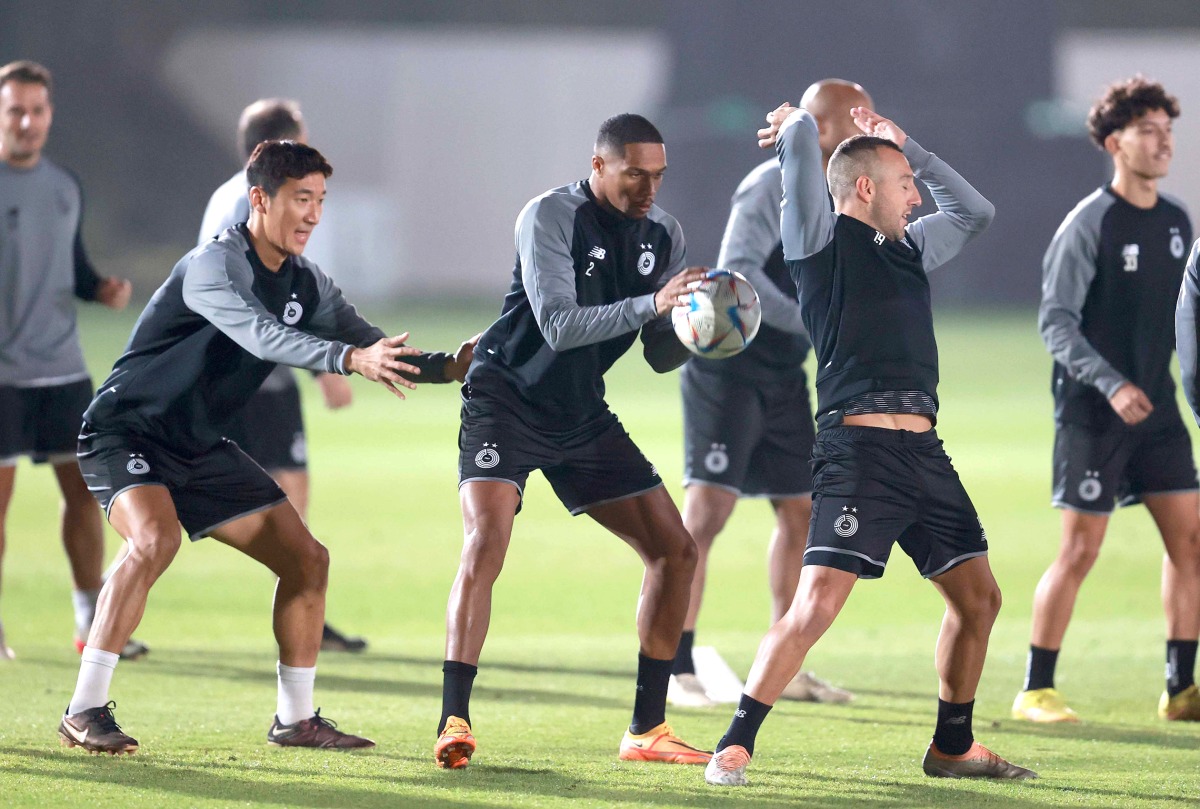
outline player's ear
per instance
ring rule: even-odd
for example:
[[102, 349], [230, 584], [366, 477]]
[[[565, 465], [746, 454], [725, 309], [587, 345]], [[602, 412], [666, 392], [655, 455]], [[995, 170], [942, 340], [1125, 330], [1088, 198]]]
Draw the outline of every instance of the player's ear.
[[869, 203], [875, 192], [875, 185], [872, 179], [868, 175], [864, 174], [858, 177], [855, 182], [855, 187], [856, 193], [860, 200], [865, 203]]
[[600, 155], [594, 154], [592, 158], [592, 171], [599, 175], [603, 173], [603, 169], [605, 164], [604, 160]]
[[261, 187], [253, 186], [249, 190], [249, 198], [251, 209], [266, 214], [266, 204], [267, 196]]
[[1104, 147], [1106, 152], [1111, 156], [1115, 156], [1119, 151], [1119, 144], [1117, 130], [1107, 135], [1104, 141]]

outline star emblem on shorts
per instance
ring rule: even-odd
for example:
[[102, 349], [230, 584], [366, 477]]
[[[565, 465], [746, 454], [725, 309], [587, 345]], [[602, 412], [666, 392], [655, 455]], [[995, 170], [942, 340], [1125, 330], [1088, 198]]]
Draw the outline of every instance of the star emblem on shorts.
[[488, 442], [483, 442], [482, 446], [484, 447], [482, 448], [498, 448], [498, 443], [493, 443], [489, 444]]
[[296, 293], [291, 293], [291, 299], [294, 300], [298, 299], [298, 294]]
[[857, 507], [843, 506], [842, 509], [843, 512], [848, 512], [857, 513]]

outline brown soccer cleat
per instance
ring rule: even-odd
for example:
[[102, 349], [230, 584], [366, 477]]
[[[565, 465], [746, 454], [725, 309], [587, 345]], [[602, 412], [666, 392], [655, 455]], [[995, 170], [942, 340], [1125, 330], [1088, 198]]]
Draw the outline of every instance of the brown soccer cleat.
[[105, 705], [85, 710], [72, 715], [64, 715], [58, 729], [61, 744], [69, 748], [80, 747], [93, 754], [107, 753], [112, 755], [135, 754], [139, 746], [137, 740], [122, 732], [112, 713], [115, 703], [111, 701]]
[[469, 725], [464, 719], [454, 716], [449, 716], [445, 726], [435, 744], [435, 760], [439, 767], [447, 769], [461, 769], [467, 767], [476, 747], [476, 742]]
[[374, 741], [337, 730], [335, 723], [321, 716], [318, 708], [314, 716], [289, 725], [282, 725], [276, 715], [266, 737], [271, 746], [319, 748], [324, 749], [363, 749], [376, 747]]
[[964, 755], [949, 756], [940, 752], [931, 741], [922, 763], [924, 773], [930, 777], [961, 778], [1014, 779], [1019, 780], [1037, 778], [1037, 772], [1009, 763], [976, 741]]

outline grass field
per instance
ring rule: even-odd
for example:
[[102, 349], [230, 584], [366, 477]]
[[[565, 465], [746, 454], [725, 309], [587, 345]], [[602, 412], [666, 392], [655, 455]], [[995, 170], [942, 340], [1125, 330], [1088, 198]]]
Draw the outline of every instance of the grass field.
[[[377, 739], [378, 749], [355, 755], [267, 748], [264, 737], [274, 706], [274, 651], [270, 628], [271, 579], [264, 569], [210, 540], [186, 546], [153, 592], [138, 636], [154, 648], [147, 660], [119, 665], [112, 690], [123, 726], [143, 744], [135, 758], [95, 758], [58, 747], [54, 731], [77, 674], [67, 570], [56, 536], [56, 491], [48, 470], [21, 465], [10, 521], [1, 615], [19, 659], [0, 668], [0, 806], [620, 806], [1068, 806], [1179, 807], [1200, 804], [1200, 726], [1166, 725], [1153, 715], [1163, 676], [1163, 625], [1158, 593], [1161, 547], [1143, 509], [1119, 514], [1080, 600], [1060, 663], [1059, 685], [1087, 722], [1078, 728], [1030, 727], [1007, 718], [1023, 673], [1032, 591], [1057, 545], [1058, 517], [1048, 504], [1051, 435], [1048, 363], [1029, 312], [1018, 315], [941, 315], [938, 322], [942, 361], [940, 432], [979, 509], [991, 543], [991, 560], [1005, 597], [976, 706], [976, 736], [1004, 755], [1041, 772], [1038, 782], [997, 784], [937, 781], [923, 777], [918, 763], [932, 731], [936, 689], [933, 654], [941, 601], [898, 550], [884, 580], [860, 584], [842, 616], [808, 659], [812, 669], [860, 694], [849, 707], [780, 703], [761, 732], [750, 789], [722, 791], [706, 787], [699, 768], [618, 763], [615, 749], [631, 712], [637, 643], [632, 620], [641, 567], [634, 553], [586, 519], [568, 517], [540, 477], [532, 480], [495, 599], [493, 620], [475, 691], [472, 717], [481, 748], [467, 772], [437, 771], [430, 753], [439, 711], [444, 605], [462, 544], [455, 486], [457, 395], [452, 387], [418, 389], [403, 403], [359, 378], [351, 410], [327, 413], [304, 380], [314, 489], [311, 524], [333, 557], [328, 614], [331, 622], [372, 642], [363, 656], [322, 656], [316, 702], [345, 728]], [[743, 675], [765, 628], [769, 611], [764, 562], [771, 515], [764, 503], [742, 504], [715, 549], [697, 643], [715, 646]], [[675, 376], [656, 377], [633, 351], [609, 374], [610, 403], [678, 496], [681, 471], [680, 411]], [[410, 328], [416, 345], [442, 348], [487, 324], [495, 307], [391, 312], [376, 319], [390, 329]], [[122, 343], [134, 318], [88, 310], [82, 322], [91, 367], [99, 382]], [[698, 745], [715, 744], [730, 717], [723, 709], [670, 711], [679, 734]]]

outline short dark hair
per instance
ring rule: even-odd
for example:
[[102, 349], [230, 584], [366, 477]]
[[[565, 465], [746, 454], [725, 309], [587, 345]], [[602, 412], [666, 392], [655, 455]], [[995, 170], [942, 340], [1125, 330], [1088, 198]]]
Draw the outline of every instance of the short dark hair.
[[840, 199], [853, 187], [858, 177], [864, 175], [870, 176], [877, 162], [878, 149], [888, 148], [903, 154], [903, 150], [893, 141], [883, 138], [863, 134], [848, 138], [839, 145], [831, 156], [828, 164], [827, 179], [830, 191], [835, 200]]
[[320, 152], [309, 146], [290, 140], [261, 141], [255, 148], [246, 166], [247, 180], [251, 186], [261, 188], [271, 199], [288, 179], [301, 179], [313, 173], [321, 173], [327, 178], [333, 174], [332, 167]]
[[0, 87], [11, 81], [26, 84], [39, 84], [45, 87], [49, 94], [52, 90], [52, 74], [44, 65], [28, 60], [19, 60], [7, 64], [0, 68]]
[[595, 147], [596, 152], [609, 151], [623, 155], [626, 146], [631, 143], [664, 143], [661, 133], [648, 119], [638, 114], [624, 113], [609, 118], [601, 124], [596, 140]]
[[1180, 108], [1177, 98], [1168, 94], [1160, 83], [1150, 81], [1139, 74], [1125, 81], [1112, 84], [1090, 110], [1087, 119], [1089, 135], [1098, 147], [1103, 151], [1106, 138], [1111, 134], [1126, 127], [1135, 119], [1153, 110], [1163, 110], [1172, 120], [1180, 115]]
[[291, 100], [279, 98], [257, 100], [245, 108], [240, 117], [238, 127], [238, 142], [243, 158], [248, 159], [258, 144], [268, 140], [296, 140], [302, 135], [304, 124], [299, 104]]

